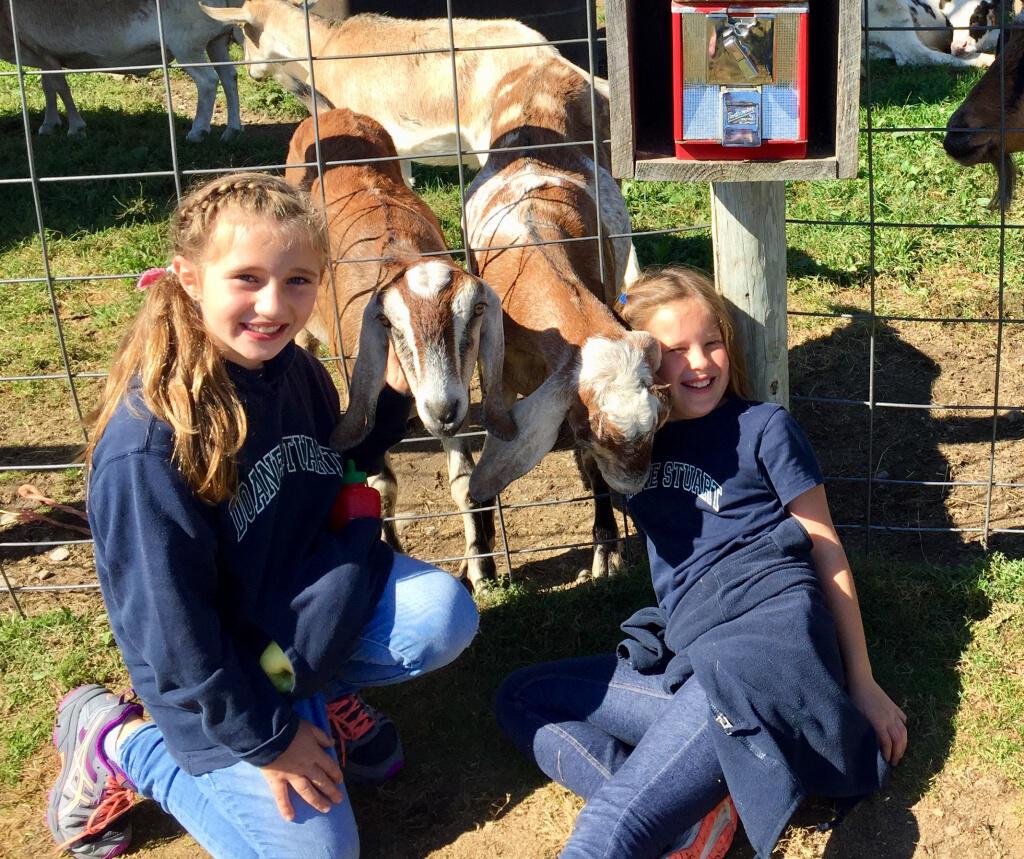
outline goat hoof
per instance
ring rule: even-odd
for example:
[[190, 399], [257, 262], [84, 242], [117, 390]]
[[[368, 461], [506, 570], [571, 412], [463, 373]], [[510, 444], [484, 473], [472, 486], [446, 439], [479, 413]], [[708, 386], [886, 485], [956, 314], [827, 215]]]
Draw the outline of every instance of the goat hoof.
[[185, 138], [187, 142], [194, 143], [199, 143], [205, 140], [209, 130], [198, 130], [194, 129], [187, 133]]
[[577, 573], [575, 581], [578, 584], [590, 583], [593, 579], [592, 571], [582, 567]]
[[242, 134], [243, 129], [239, 127], [240, 128], [227, 127], [220, 137], [220, 141], [226, 143], [238, 139]]

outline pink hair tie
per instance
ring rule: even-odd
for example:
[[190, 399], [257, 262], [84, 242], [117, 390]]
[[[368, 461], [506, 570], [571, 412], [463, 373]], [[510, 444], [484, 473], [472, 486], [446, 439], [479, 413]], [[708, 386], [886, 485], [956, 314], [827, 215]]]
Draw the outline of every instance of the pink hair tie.
[[147, 289], [155, 283], [160, 278], [168, 273], [174, 273], [169, 265], [167, 268], [152, 268], [148, 269], [139, 276], [136, 286], [138, 290], [142, 291]]

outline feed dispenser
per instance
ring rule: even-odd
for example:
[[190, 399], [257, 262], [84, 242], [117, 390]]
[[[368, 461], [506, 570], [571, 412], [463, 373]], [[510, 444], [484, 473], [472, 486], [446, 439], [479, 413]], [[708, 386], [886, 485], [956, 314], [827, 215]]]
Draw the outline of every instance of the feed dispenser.
[[808, 3], [723, 3], [681, 2], [672, 4], [674, 132], [676, 158], [687, 160], [777, 160], [807, 157]]

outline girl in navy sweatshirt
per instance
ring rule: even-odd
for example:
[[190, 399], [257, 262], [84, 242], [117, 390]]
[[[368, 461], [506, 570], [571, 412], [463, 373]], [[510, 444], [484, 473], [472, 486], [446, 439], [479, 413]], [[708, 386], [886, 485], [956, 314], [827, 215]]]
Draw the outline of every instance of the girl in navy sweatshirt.
[[657, 605], [638, 612], [622, 625], [629, 636], [614, 654], [576, 658], [524, 668], [506, 679], [497, 697], [498, 721], [520, 749], [553, 778], [587, 800], [562, 858], [601, 857], [719, 859], [728, 851], [739, 817], [758, 856], [767, 859], [793, 810], [807, 793], [851, 801], [876, 789], [907, 748], [906, 716], [873, 679], [851, 569], [833, 526], [814, 453], [795, 420], [780, 406], [745, 399], [745, 370], [726, 303], [702, 273], [674, 267], [640, 279], [621, 300], [624, 320], [653, 334], [663, 345], [658, 376], [672, 400], [669, 421], [656, 435], [649, 479], [627, 503], [646, 539]]
[[[359, 687], [401, 681], [451, 662], [474, 636], [479, 618], [470, 596], [449, 574], [394, 552], [381, 540], [380, 519], [355, 519], [338, 532], [325, 525], [342, 482], [344, 459], [326, 445], [339, 415], [339, 397], [323, 366], [293, 342], [312, 310], [330, 250], [324, 220], [304, 195], [279, 178], [253, 173], [215, 179], [184, 198], [173, 221], [173, 263], [140, 279], [146, 298], [113, 363], [89, 449], [88, 507], [99, 579], [113, 632], [143, 708], [96, 685], [76, 688], [60, 703], [54, 737], [63, 765], [49, 800], [48, 821], [56, 841], [75, 855], [106, 858], [126, 851], [132, 834], [120, 816], [136, 795], [154, 798], [215, 857], [358, 856], [358, 836], [341, 777], [383, 780], [402, 765], [395, 726], [360, 700]], [[370, 468], [403, 433], [411, 399], [386, 385], [380, 396], [375, 433], [347, 456]], [[405, 378], [394, 360], [387, 380], [402, 388]]]

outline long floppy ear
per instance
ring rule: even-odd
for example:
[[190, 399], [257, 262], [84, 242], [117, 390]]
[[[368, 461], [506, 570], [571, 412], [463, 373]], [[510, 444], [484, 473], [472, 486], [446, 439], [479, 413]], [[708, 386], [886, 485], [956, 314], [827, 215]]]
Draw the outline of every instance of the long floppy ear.
[[359, 342], [359, 350], [351, 380], [348, 407], [331, 436], [330, 443], [333, 448], [340, 451], [346, 451], [358, 444], [367, 436], [374, 426], [377, 401], [382, 388], [386, 370], [389, 340], [388, 331], [381, 318], [383, 311], [377, 292], [370, 300], [364, 310]]
[[240, 7], [211, 7], [199, 3], [199, 8], [209, 17], [215, 20], [235, 25], [248, 24], [252, 25], [256, 23], [249, 8], [247, 2]]
[[653, 373], [659, 369], [662, 358], [661, 347], [657, 339], [647, 332], [643, 331], [631, 331], [627, 333], [627, 337], [637, 345], [644, 353], [645, 358], [649, 364]]
[[506, 407], [504, 400], [503, 375], [504, 355], [503, 317], [500, 300], [491, 288], [481, 281], [481, 285], [485, 290], [487, 299], [485, 312], [481, 321], [478, 362], [483, 395], [483, 408], [482, 423], [487, 431], [503, 441], [510, 441], [517, 436], [517, 426]]
[[[643, 331], [632, 331], [627, 334], [644, 352], [645, 358], [651, 367], [652, 373], [656, 374], [662, 359], [661, 345], [652, 335]], [[655, 375], [655, 382], [651, 390], [658, 402], [658, 414], [657, 427], [660, 429], [668, 419], [671, 407], [670, 385], [658, 383]]]
[[529, 396], [515, 403], [511, 410], [511, 417], [519, 431], [513, 441], [504, 441], [488, 432], [482, 453], [471, 475], [469, 491], [472, 498], [478, 502], [488, 502], [508, 485], [531, 470], [553, 447], [558, 437], [559, 429], [573, 400], [569, 394], [563, 373], [557, 371]]

